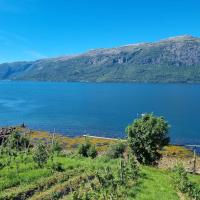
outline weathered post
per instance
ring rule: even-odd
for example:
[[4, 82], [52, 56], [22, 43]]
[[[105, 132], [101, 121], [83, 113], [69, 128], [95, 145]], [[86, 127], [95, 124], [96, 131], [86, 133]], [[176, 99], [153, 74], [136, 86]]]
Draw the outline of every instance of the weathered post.
[[193, 148], [193, 169], [192, 170], [193, 174], [196, 174], [196, 170], [197, 172], [196, 168], [197, 158], [196, 151], [197, 147], [200, 147], [200, 145], [185, 145]]
[[193, 165], [193, 173], [196, 174], [196, 145], [193, 150], [194, 152], [194, 157], [193, 160], [194, 158]]

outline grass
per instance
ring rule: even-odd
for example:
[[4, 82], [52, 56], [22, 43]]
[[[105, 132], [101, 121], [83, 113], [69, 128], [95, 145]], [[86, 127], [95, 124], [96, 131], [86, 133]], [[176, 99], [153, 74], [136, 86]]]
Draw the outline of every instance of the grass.
[[[86, 137], [82, 136], [76, 137], [69, 137], [61, 135], [56, 133], [54, 137], [61, 145], [62, 143], [62, 147], [67, 150], [75, 150], [79, 144], [84, 143], [86, 139]], [[109, 146], [110, 145], [116, 143], [116, 141], [115, 139], [99, 138], [91, 137], [87, 137], [87, 139], [88, 141], [89, 139], [90, 143], [96, 146], [98, 151], [101, 152], [106, 151]], [[35, 130], [30, 132], [29, 133], [29, 130], [27, 135], [31, 138], [34, 143], [35, 140], [35, 142], [39, 140], [43, 140], [50, 143], [52, 139], [53, 136], [54, 135], [44, 131], [35, 131]], [[26, 132], [27, 130], [23, 128], [19, 127], [18, 126], [18, 131], [21, 132]]]
[[[77, 189], [80, 187], [80, 178], [83, 182], [83, 177], [90, 174], [94, 174], [95, 170], [102, 169], [107, 166], [111, 167], [114, 172], [116, 170], [119, 163], [119, 159], [107, 160], [104, 156], [94, 159], [79, 157], [67, 156], [57, 156], [54, 162], [58, 162], [62, 163], [64, 170], [63, 172], [53, 172], [50, 167], [51, 161], [48, 162], [44, 169], [39, 169], [35, 168], [35, 164], [29, 158], [29, 162], [25, 166], [24, 162], [19, 164], [19, 169], [20, 173], [16, 173], [16, 167], [10, 169], [7, 167], [0, 170], [0, 199], [4, 200], [9, 199], [23, 199], [22, 194], [26, 194], [33, 199], [68, 199], [68, 195], [70, 192], [70, 184], [74, 184], [74, 188]], [[172, 173], [167, 171], [151, 167], [141, 166], [141, 176], [137, 184], [128, 191], [129, 195], [128, 199], [145, 200], [157, 200], [155, 199], [164, 200], [178, 200], [179, 198], [177, 192], [174, 188], [172, 182]], [[200, 176], [190, 175], [191, 180], [199, 184], [200, 182]], [[58, 195], [58, 197], [53, 197], [54, 193]], [[64, 175], [69, 175], [69, 178], [65, 178]]]
[[138, 191], [136, 197], [137, 200], [153, 200], [157, 199], [162, 200], [177, 200], [179, 199], [177, 193], [172, 184], [172, 182], [171, 177], [169, 172], [160, 170], [153, 168], [147, 167], [143, 167], [142, 170], [142, 177], [140, 185], [138, 187]]
[[[110, 144], [115, 144], [117, 140], [113, 140], [101, 138], [89, 138], [90, 143], [97, 145], [99, 149], [100, 156], [94, 159], [81, 157], [74, 153], [78, 144], [85, 142], [86, 138], [84, 137], [70, 138], [58, 135], [56, 138], [65, 148], [65, 153], [55, 156], [53, 162], [61, 164], [62, 168], [59, 172], [52, 168], [52, 161], [50, 158], [43, 168], [38, 168], [33, 160], [31, 150], [24, 163], [23, 157], [19, 152], [16, 158], [11, 160], [11, 164], [7, 166], [3, 166], [2, 164], [7, 162], [9, 157], [3, 156], [0, 157], [0, 200], [19, 200], [30, 199], [34, 200], [67, 199], [73, 199], [73, 191], [77, 191], [79, 193], [91, 190], [91, 185], [97, 186], [97, 192], [100, 193], [104, 192], [100, 185], [97, 182], [96, 172], [100, 172], [103, 176], [105, 172], [105, 168], [110, 168], [115, 178], [119, 171], [120, 159], [109, 159], [101, 152], [105, 152]], [[122, 186], [119, 191], [127, 189], [128, 199], [145, 200], [176, 200], [180, 199], [180, 193], [175, 188], [173, 181], [173, 172], [166, 170], [144, 166], [140, 166], [140, 175], [138, 181], [133, 180], [129, 180], [130, 187], [126, 188]], [[167, 146], [161, 153], [166, 157], [177, 157], [181, 159], [192, 156], [191, 152], [183, 147], [175, 146]], [[53, 136], [46, 132], [36, 132], [34, 131], [29, 134], [32, 140], [35, 141], [39, 139], [43, 139], [47, 142], [51, 142]], [[189, 176], [190, 180], [200, 186], [200, 176], [190, 174]]]
[[168, 145], [170, 146], [167, 146], [163, 149], [162, 154], [162, 155], [167, 156], [180, 157], [178, 158], [192, 157], [193, 155], [193, 153], [189, 150], [182, 146], [172, 145]]
[[[63, 148], [67, 150], [75, 150], [79, 144], [80, 144], [84, 143], [86, 139], [90, 141], [89, 142], [97, 147], [98, 152], [103, 152], [107, 150], [109, 146], [116, 143], [118, 141], [115, 139], [111, 139], [95, 137], [87, 137], [87, 138], [83, 136], [75, 137], [69, 137], [55, 133], [55, 137], [61, 145], [62, 143]], [[161, 152], [163, 155], [168, 156], [172, 156], [181, 158], [184, 157], [190, 157], [193, 155], [191, 151], [182, 146], [173, 145], [169, 145], [164, 148]], [[51, 142], [53, 135], [48, 132], [44, 131], [39, 131], [33, 130], [31, 131], [28, 129], [20, 127], [16, 127], [19, 132], [28, 132], [28, 136], [34, 141], [43, 140], [49, 142]]]
[[195, 182], [199, 187], [200, 189], [200, 175], [190, 175], [189, 177], [191, 181]]

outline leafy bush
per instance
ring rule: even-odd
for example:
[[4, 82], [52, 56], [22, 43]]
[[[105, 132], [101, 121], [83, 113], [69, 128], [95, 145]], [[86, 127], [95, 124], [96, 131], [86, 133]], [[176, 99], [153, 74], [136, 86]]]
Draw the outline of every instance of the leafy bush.
[[39, 142], [36, 146], [34, 150], [33, 156], [33, 160], [37, 163], [38, 167], [42, 168], [44, 165], [45, 164], [46, 164], [49, 157], [48, 147], [45, 143]]
[[88, 157], [88, 151], [91, 146], [92, 145], [88, 142], [87, 142], [83, 144], [81, 144], [79, 145], [78, 150], [78, 154], [82, 155], [84, 157]]
[[53, 171], [61, 172], [65, 170], [64, 169], [62, 163], [58, 162], [54, 162], [56, 163], [52, 163], [52, 165], [50, 166]]
[[137, 177], [131, 175], [135, 174], [135, 171], [138, 170], [137, 174], [139, 174], [139, 168], [137, 167], [134, 169], [131, 167], [130, 162], [124, 159], [120, 159], [120, 163], [117, 167], [117, 171], [116, 171], [112, 168], [109, 166], [107, 166], [103, 168], [99, 168], [95, 173], [95, 179], [92, 180], [89, 185], [84, 184], [84, 186], [79, 190], [74, 192], [72, 198], [73, 200], [84, 199], [119, 199], [117, 200], [127, 199], [128, 195], [128, 190], [133, 187], [137, 179]]
[[163, 117], [157, 117], [152, 114], [143, 114], [140, 118], [135, 120], [132, 125], [129, 125], [126, 130], [128, 137], [129, 146], [130, 146], [138, 161], [143, 164], [151, 165], [156, 164], [156, 162], [160, 159], [161, 155], [159, 151], [164, 147], [162, 146], [168, 145], [169, 143], [168, 130], [169, 126], [168, 124]]
[[139, 166], [137, 161], [136, 161], [135, 157], [129, 149], [128, 156], [128, 167], [129, 167], [131, 172], [131, 176], [133, 180], [137, 180], [140, 174]]
[[94, 159], [98, 154], [98, 153], [94, 145], [91, 145], [87, 152], [88, 157], [90, 157]]
[[175, 177], [174, 182], [177, 187], [177, 190], [178, 188], [181, 192], [186, 193], [187, 191], [190, 186], [189, 181], [187, 174], [187, 173], [182, 165], [177, 165], [173, 170], [175, 173]]
[[109, 158], [114, 159], [118, 158], [123, 157], [124, 151], [125, 153], [126, 145], [126, 144], [122, 142], [118, 142], [117, 144], [114, 144], [110, 146], [107, 154]]
[[52, 145], [51, 146], [51, 150], [53, 154], [56, 153], [57, 155], [60, 154], [60, 153], [62, 150], [63, 149], [60, 143], [56, 140], [54, 140]]
[[2, 161], [0, 161], [0, 170], [3, 169], [6, 165], [6, 161], [5, 163], [2, 159]]
[[12, 132], [14, 133], [11, 133], [2, 145], [3, 145], [4, 149], [9, 150], [7, 149], [19, 151], [25, 150], [28, 147], [30, 143], [29, 139], [25, 136], [24, 136], [17, 132]]
[[186, 194], [190, 197], [196, 200], [199, 200], [200, 198], [200, 188], [194, 183], [189, 180], [187, 173], [182, 165], [178, 165], [172, 170], [175, 172], [175, 176], [173, 178], [175, 186], [179, 191]]
[[52, 142], [49, 148], [49, 157], [50, 157], [53, 164], [54, 160], [54, 157], [60, 155], [61, 151], [62, 151], [62, 147], [60, 143], [56, 140], [55, 140], [53, 136]]
[[98, 154], [96, 149], [94, 145], [93, 145], [87, 141], [83, 144], [79, 145], [78, 150], [78, 154], [79, 154], [84, 157], [88, 157], [95, 158], [97, 155]]

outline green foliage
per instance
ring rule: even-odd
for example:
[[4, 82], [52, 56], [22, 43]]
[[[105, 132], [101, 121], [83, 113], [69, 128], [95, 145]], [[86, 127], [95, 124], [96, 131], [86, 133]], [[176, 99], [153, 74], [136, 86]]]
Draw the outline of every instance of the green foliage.
[[137, 178], [138, 180], [140, 173], [139, 174], [139, 170], [140, 172], [139, 167], [133, 155], [132, 154], [128, 154], [128, 160], [122, 159], [120, 159], [119, 170], [118, 168], [119, 180], [120, 184], [126, 184], [131, 180], [137, 181]]
[[139, 172], [140, 170], [139, 171], [139, 166], [135, 158], [135, 157], [129, 149], [128, 154], [128, 166], [130, 171], [130, 175], [133, 180], [137, 180], [140, 174]]
[[88, 151], [91, 146], [92, 145], [88, 142], [83, 143], [85, 144], [80, 144], [78, 148], [78, 154], [82, 155], [84, 157], [88, 157]]
[[123, 155], [126, 149], [126, 145], [125, 143], [120, 141], [120, 142], [117, 143], [110, 146], [107, 154], [109, 158], [114, 159], [118, 158], [123, 157]]
[[78, 150], [78, 154], [79, 154], [84, 157], [89, 157], [94, 158], [96, 157], [98, 153], [94, 145], [93, 145], [87, 141], [83, 144], [79, 145]]
[[87, 53], [67, 59], [60, 60], [56, 58], [49, 60], [44, 59], [39, 62], [18, 62], [2, 64], [0, 66], [0, 79], [28, 80], [51, 81], [62, 81], [111, 82], [160, 82], [199, 83], [200, 81], [200, 62], [198, 56], [199, 56], [200, 46], [199, 38], [189, 37], [185, 37], [180, 40], [180, 38], [171, 40], [167, 40], [149, 44], [134, 45], [121, 47], [117, 49], [104, 49], [92, 51], [89, 54]]
[[64, 169], [62, 163], [58, 162], [55, 162], [50, 165], [50, 166], [53, 171], [57, 171], [60, 172], [64, 171]]
[[[176, 189], [171, 186], [171, 178], [166, 171], [143, 166], [139, 166], [131, 148], [127, 148], [124, 156], [117, 159], [104, 159], [108, 156], [100, 156], [95, 159], [86, 158], [88, 156], [95, 157], [93, 154], [92, 144], [87, 145], [87, 155], [86, 157], [74, 156], [62, 156], [54, 150], [54, 155], [53, 162], [49, 159], [52, 151], [52, 146], [41, 142], [27, 152], [27, 148], [20, 150], [19, 145], [13, 145], [15, 154], [8, 154], [4, 153], [0, 157], [0, 200], [23, 199], [41, 200], [48, 199], [55, 199], [97, 200], [104, 200], [111, 199], [115, 200], [134, 199], [138, 200], [143, 199], [161, 199], [166, 200], [170, 199], [174, 200], [178, 200]], [[198, 194], [199, 188], [184, 175], [181, 181], [179, 178], [177, 182], [182, 182], [180, 183], [188, 182], [189, 190], [185, 189], [186, 193], [192, 195], [193, 200], [199, 198]], [[192, 181], [200, 181], [199, 176], [194, 176]], [[12, 138], [10, 144], [20, 144], [14, 142]], [[35, 162], [36, 164], [41, 168], [35, 168]], [[27, 155], [26, 160], [24, 159], [24, 155]]]
[[177, 165], [173, 170], [175, 173], [175, 178], [173, 179], [175, 184], [180, 191], [184, 193], [186, 193], [188, 189], [189, 188], [190, 188], [189, 180], [187, 174], [187, 173], [182, 165]]
[[186, 194], [190, 197], [195, 200], [200, 200], [200, 188], [195, 184], [189, 180], [187, 173], [182, 165], [178, 165], [172, 170], [175, 172], [175, 176], [173, 178], [175, 186], [179, 191]]
[[94, 145], [91, 145], [87, 152], [87, 156], [90, 157], [94, 159], [98, 154], [98, 153]]
[[56, 140], [54, 140], [51, 146], [51, 151], [54, 155], [55, 152], [57, 155], [60, 154], [60, 153], [63, 149], [60, 143]]
[[[26, 165], [22, 159], [20, 163], [18, 174], [13, 167], [17, 159], [21, 160], [21, 157], [18, 153], [16, 160], [13, 160], [10, 170], [7, 166], [0, 170], [0, 200], [23, 199], [63, 199], [72, 199], [73, 194], [81, 200], [86, 199], [95, 200], [116, 199], [120, 200], [129, 199], [137, 199], [135, 200], [147, 199], [178, 200], [176, 189], [172, 187], [170, 173], [166, 171], [155, 168], [142, 166], [138, 169], [138, 163], [129, 161], [132, 159], [134, 160], [134, 156], [131, 154], [121, 160], [122, 165], [120, 163], [120, 159], [111, 159], [108, 161], [104, 161], [103, 156], [100, 156], [94, 160], [83, 157], [63, 157], [55, 155], [54, 159], [54, 163], [61, 163], [64, 171], [58, 172], [48, 166], [53, 163], [49, 160], [47, 165], [44, 165], [44, 168], [36, 168], [31, 155], [28, 156], [27, 164]], [[200, 181], [199, 176], [193, 176], [193, 181], [198, 182]], [[97, 176], [97, 172], [100, 177], [100, 182]], [[76, 182], [74, 177], [79, 177]], [[131, 170], [131, 164], [133, 164], [133, 170]], [[1, 161], [4, 158], [0, 158]], [[140, 174], [135, 176], [134, 174]], [[102, 188], [102, 184], [105, 186]], [[31, 154], [32, 150], [29, 152]]]
[[[19, 165], [21, 161], [26, 162], [27, 154], [29, 150], [30, 142], [30, 140], [25, 136], [20, 133], [16, 132], [11, 132], [6, 139], [2, 140], [0, 148], [0, 157], [3, 158], [5, 158], [0, 161], [0, 168], [5, 168], [3, 167], [7, 166], [11, 168], [15, 167], [17, 173], [18, 173], [19, 167]], [[15, 161], [15, 164], [13, 164], [13, 161]], [[18, 158], [21, 157], [20, 159]]]
[[156, 164], [156, 162], [160, 159], [161, 155], [159, 152], [163, 147], [164, 146], [169, 144], [168, 130], [169, 126], [168, 124], [163, 117], [157, 117], [152, 114], [143, 114], [142, 116], [134, 121], [133, 124], [128, 126], [126, 130], [128, 137], [128, 139], [129, 145], [135, 155], [137, 159], [140, 163], [149, 165]]
[[51, 166], [53, 170], [56, 170], [57, 167], [57, 170], [62, 170], [61, 169], [61, 168], [59, 169], [59, 166], [58, 168], [57, 163], [54, 163], [54, 158], [56, 154], [58, 156], [62, 150], [62, 147], [60, 143], [56, 140], [55, 141], [54, 135], [52, 141], [52, 142], [49, 148], [49, 157], [50, 157], [52, 162], [52, 166]]
[[34, 162], [37, 163], [38, 167], [42, 168], [43, 166], [44, 168], [44, 164], [46, 164], [49, 157], [48, 147], [45, 143], [39, 142], [36, 146], [34, 150], [33, 157]]
[[[133, 186], [136, 182], [138, 177], [137, 178], [132, 176], [133, 173], [131, 168], [128, 162], [123, 159], [121, 159], [116, 171], [112, 168], [109, 166], [99, 169], [95, 172], [95, 179], [93, 179], [88, 186], [84, 185], [84, 187], [80, 188], [80, 190], [73, 193], [72, 199], [74, 200], [97, 199], [103, 199], [101, 200], [110, 199], [116, 199], [120, 200], [127, 199], [128, 195], [128, 192]], [[139, 170], [139, 168], [136, 169]]]
[[55, 200], [60, 199], [65, 195], [67, 195], [72, 191], [78, 188], [77, 187], [77, 186], [82, 183], [86, 183], [88, 181], [88, 177], [90, 177], [90, 175], [86, 175], [85, 174], [76, 176], [73, 177], [72, 175], [72, 178], [63, 182], [61, 182], [55, 185], [48, 190], [44, 191], [43, 193], [39, 193], [33, 197], [32, 196], [32, 200], [48, 200], [50, 199]]
[[7, 150], [9, 154], [9, 151], [21, 151], [26, 149], [30, 144], [30, 140], [25, 136], [17, 132], [13, 132], [13, 133], [8, 136], [8, 137], [2, 145], [2, 146], [5, 152]]

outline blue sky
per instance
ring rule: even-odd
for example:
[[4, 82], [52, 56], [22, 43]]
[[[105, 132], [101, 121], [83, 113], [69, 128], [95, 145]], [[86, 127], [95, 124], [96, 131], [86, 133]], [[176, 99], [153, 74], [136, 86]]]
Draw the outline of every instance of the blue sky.
[[8, 62], [22, 60], [33, 60], [47, 57], [51, 57], [69, 54], [77, 54], [91, 49], [105, 47], [113, 47], [137, 42], [154, 41], [173, 36], [187, 34], [196, 36], [200, 36], [200, 0], [105, 0], [0, 0], [0, 62]]

